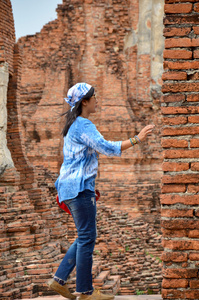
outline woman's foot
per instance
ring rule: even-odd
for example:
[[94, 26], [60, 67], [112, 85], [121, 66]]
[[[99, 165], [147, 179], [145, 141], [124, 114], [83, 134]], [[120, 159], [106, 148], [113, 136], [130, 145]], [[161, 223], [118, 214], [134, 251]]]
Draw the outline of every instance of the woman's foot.
[[63, 296], [63, 297], [73, 300], [77, 299], [76, 298], [76, 296], [72, 294], [69, 290], [67, 286], [67, 284], [64, 284], [63, 286], [53, 279], [52, 279], [50, 280], [49, 280], [47, 284], [48, 284], [49, 288], [57, 292]]
[[110, 300], [114, 299], [114, 295], [106, 294], [101, 293], [99, 290], [95, 289], [91, 295], [87, 295], [83, 294], [80, 295], [79, 300]]

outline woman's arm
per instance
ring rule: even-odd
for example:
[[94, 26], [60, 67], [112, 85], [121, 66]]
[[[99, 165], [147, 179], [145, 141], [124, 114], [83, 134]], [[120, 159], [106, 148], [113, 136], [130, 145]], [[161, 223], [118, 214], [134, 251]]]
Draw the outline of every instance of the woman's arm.
[[93, 123], [89, 120], [87, 119], [83, 119], [85, 120], [81, 120], [81, 126], [79, 126], [77, 131], [76, 138], [79, 142], [84, 144], [98, 152], [107, 156], [121, 156], [121, 145], [122, 141], [108, 141], [104, 139], [104, 138]]
[[[147, 136], [148, 135], [150, 134], [155, 126], [156, 125], [147, 125], [147, 126], [143, 128], [137, 136], [138, 138], [138, 142], [141, 142], [145, 140]], [[121, 151], [123, 151], [133, 146], [131, 141], [130, 140], [129, 138], [128, 140], [122, 141], [121, 147]]]
[[149, 125], [143, 128], [139, 134], [137, 135], [136, 139], [134, 138], [124, 141], [116, 141], [118, 142], [108, 141], [103, 138], [103, 137], [96, 128], [96, 127], [90, 120], [86, 119], [83, 119], [81, 125], [78, 129], [76, 138], [78, 138], [80, 142], [92, 148], [98, 152], [105, 155], [110, 156], [121, 156], [121, 152], [133, 146], [134, 143], [142, 142], [147, 136], [147, 135], [151, 133], [153, 128], [154, 128], [154, 125]]

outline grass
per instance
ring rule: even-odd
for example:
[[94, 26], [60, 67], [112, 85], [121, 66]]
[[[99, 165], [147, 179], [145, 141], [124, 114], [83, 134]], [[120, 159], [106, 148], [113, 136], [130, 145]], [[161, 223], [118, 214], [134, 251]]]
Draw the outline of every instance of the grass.
[[143, 291], [138, 290], [140, 289], [136, 289], [136, 295], [142, 295], [146, 293]]

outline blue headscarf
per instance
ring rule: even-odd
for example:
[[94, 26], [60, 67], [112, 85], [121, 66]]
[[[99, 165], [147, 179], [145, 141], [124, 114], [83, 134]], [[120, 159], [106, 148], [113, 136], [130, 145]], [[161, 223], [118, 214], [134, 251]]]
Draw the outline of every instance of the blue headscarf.
[[67, 94], [67, 98], [64, 98], [67, 103], [71, 106], [71, 112], [77, 102], [81, 100], [88, 92], [91, 88], [92, 86], [86, 83], [77, 83], [69, 89]]

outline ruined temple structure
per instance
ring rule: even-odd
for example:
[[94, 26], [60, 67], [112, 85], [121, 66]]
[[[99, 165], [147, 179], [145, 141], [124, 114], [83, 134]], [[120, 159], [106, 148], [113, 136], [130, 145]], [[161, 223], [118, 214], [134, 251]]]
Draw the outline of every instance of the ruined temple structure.
[[26, 156], [34, 166], [41, 166], [54, 173], [58, 172], [62, 158], [62, 141], [60, 133], [64, 124], [59, 115], [68, 108], [64, 102], [68, 88], [77, 82], [86, 81], [95, 87], [98, 101], [98, 111], [92, 119], [105, 138], [111, 140], [125, 140], [139, 132], [145, 125], [153, 123], [157, 126], [153, 136], [145, 143], [139, 147], [135, 147], [123, 153], [121, 158], [109, 158], [101, 156], [99, 162], [98, 187], [101, 191], [106, 202], [123, 207], [131, 208], [131, 213], [145, 214], [147, 218], [151, 214], [159, 214], [160, 210], [159, 200], [162, 156], [161, 151], [159, 128], [161, 123], [160, 106], [160, 98], [164, 39], [162, 34], [163, 30], [163, 3], [159, 1], [125, 1], [89, 1], [65, 0], [57, 7], [57, 19], [44, 26], [40, 33], [22, 38], [17, 42], [22, 54], [20, 100], [21, 116]]
[[[198, 113], [199, 21], [199, 3], [195, 0], [131, 0], [61, 0], [57, 8], [57, 19], [45, 25], [39, 33], [20, 38], [16, 44], [11, 0], [1, 0], [0, 5], [0, 231], [0, 300], [11, 300], [53, 294], [47, 290], [46, 281], [51, 278], [69, 245], [75, 240], [76, 234], [72, 218], [60, 210], [55, 202], [56, 192], [54, 185], [62, 159], [62, 144], [61, 131], [64, 120], [59, 116], [68, 108], [64, 101], [68, 88], [77, 82], [86, 81], [95, 87], [98, 100], [98, 112], [91, 118], [105, 138], [112, 140], [124, 140], [138, 133], [145, 125], [153, 122], [156, 126], [153, 134], [146, 142], [124, 152], [121, 158], [110, 158], [100, 155], [97, 185], [102, 195], [98, 205], [98, 237], [94, 253], [93, 277], [95, 286], [123, 295], [162, 293], [163, 299], [199, 299], [199, 281], [198, 277], [199, 255], [198, 207], [199, 199], [198, 132]], [[70, 287], [75, 290], [75, 270], [70, 279]]]
[[162, 295], [164, 299], [199, 299], [199, 274], [198, 270], [199, 264], [199, 194], [199, 165], [198, 161], [199, 155], [199, 125], [199, 110], [198, 106], [199, 96], [199, 71], [199, 2], [192, 0], [184, 1], [170, 0], [166, 0], [165, 4], [164, 33], [165, 39], [163, 84], [162, 89], [163, 94], [162, 111], [163, 118], [162, 141], [164, 160], [163, 167], [164, 175], [162, 178], [162, 192], [161, 199], [162, 209], [161, 213], [162, 217], [162, 228], [164, 252], [162, 258], [164, 263], [163, 270]]

